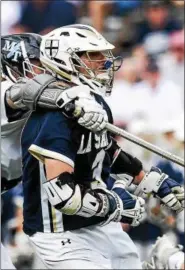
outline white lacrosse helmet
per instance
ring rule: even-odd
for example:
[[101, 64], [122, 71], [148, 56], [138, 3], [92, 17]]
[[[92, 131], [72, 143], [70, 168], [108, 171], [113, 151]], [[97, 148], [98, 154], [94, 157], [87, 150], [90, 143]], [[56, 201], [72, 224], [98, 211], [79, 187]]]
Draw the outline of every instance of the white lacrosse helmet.
[[[40, 61], [45, 68], [61, 79], [61, 78], [78, 85], [83, 84], [87, 84], [94, 89], [98, 89], [110, 94], [111, 93], [114, 76], [114, 72], [120, 68], [122, 61], [121, 57], [114, 58], [112, 51], [115, 47], [111, 44], [99, 33], [92, 27], [85, 25], [75, 24], [56, 29], [43, 37], [40, 49]], [[85, 53], [89, 62], [101, 61], [101, 68], [95, 69], [89, 68], [80, 57]], [[90, 58], [90, 54], [100, 52], [104, 57], [105, 60], [94, 60]], [[102, 66], [102, 61], [104, 62]]]

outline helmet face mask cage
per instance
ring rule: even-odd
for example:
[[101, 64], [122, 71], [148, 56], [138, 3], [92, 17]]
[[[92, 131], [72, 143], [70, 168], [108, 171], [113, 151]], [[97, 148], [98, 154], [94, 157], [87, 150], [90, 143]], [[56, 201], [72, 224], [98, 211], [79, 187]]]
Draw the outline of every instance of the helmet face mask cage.
[[[114, 78], [114, 74], [121, 66], [122, 62], [122, 58], [120, 57], [114, 57], [111, 50], [106, 50], [104, 51], [86, 51], [77, 53], [71, 51], [71, 64], [73, 68], [74, 72], [76, 72], [78, 75], [81, 74], [90, 79], [98, 82], [103, 85], [105, 90], [105, 94], [110, 95], [112, 89]], [[90, 58], [94, 55], [92, 54], [99, 54], [99, 56], [102, 56], [102, 59], [96, 59]], [[95, 62], [97, 67], [95, 68], [92, 67]], [[85, 56], [85, 62], [83, 61], [82, 56]]]
[[[29, 58], [28, 60], [26, 60], [22, 62], [23, 70], [23, 76], [26, 78], [30, 78], [35, 76], [41, 73], [45, 73], [46, 71], [45, 69], [37, 65], [33, 64], [30, 60]], [[37, 69], [37, 73], [36, 71]]]
[[[23, 75], [26, 79], [27, 78], [33, 77], [40, 73], [45, 73], [46, 71], [45, 69], [39, 66], [40, 60], [39, 61], [40, 53], [40, 46], [38, 47], [37, 48], [38, 44], [33, 44], [30, 42], [32, 44], [22, 42], [24, 43], [21, 43], [21, 47], [24, 59], [24, 61], [22, 61], [23, 71]], [[37, 60], [38, 64], [34, 64]], [[36, 39], [33, 41], [36, 42]], [[37, 69], [37, 73], [36, 71]]]
[[4, 79], [8, 80], [8, 79], [15, 83], [16, 81], [17, 83], [18, 78], [23, 76], [23, 72], [22, 65], [21, 65], [17, 63], [12, 64], [11, 62], [11, 64], [5, 59], [3, 55], [1, 55], [1, 77]]

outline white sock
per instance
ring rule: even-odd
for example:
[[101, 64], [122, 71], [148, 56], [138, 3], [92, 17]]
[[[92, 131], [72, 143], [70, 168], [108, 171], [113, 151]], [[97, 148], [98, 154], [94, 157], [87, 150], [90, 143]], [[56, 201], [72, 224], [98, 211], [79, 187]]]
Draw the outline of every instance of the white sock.
[[170, 256], [168, 260], [169, 268], [170, 269], [181, 269], [182, 265], [184, 262], [185, 258], [185, 254], [181, 251], [178, 252]]

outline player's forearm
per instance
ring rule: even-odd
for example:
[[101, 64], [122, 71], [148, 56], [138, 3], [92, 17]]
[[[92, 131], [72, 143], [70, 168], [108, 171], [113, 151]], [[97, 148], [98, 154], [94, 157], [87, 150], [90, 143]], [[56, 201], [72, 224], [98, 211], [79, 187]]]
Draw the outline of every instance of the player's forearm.
[[140, 198], [135, 199], [123, 188], [118, 185], [114, 184], [113, 189], [110, 191], [103, 187], [98, 185], [92, 189], [80, 184], [76, 183], [74, 175], [66, 172], [64, 172], [57, 177], [51, 180], [44, 183], [43, 187], [48, 197], [48, 199], [52, 206], [64, 214], [69, 215], [75, 215], [80, 216], [86, 218], [97, 217], [101, 219], [99, 220], [106, 223], [103, 224], [107, 224], [110, 222], [123, 222], [131, 224], [133, 226], [138, 226], [140, 222], [142, 215], [144, 211], [144, 201]]
[[[110, 214], [112, 219], [115, 212], [115, 218], [117, 218], [117, 208], [120, 209], [119, 205], [122, 205], [121, 200], [118, 195], [114, 191], [112, 192], [101, 186], [97, 185], [92, 188], [91, 190], [90, 185], [82, 185], [78, 184], [74, 176], [72, 167], [61, 161], [49, 158], [45, 159], [46, 176], [48, 181], [43, 183], [43, 187], [47, 195], [49, 201], [53, 207], [60, 211], [64, 214], [69, 215], [78, 215], [87, 218], [95, 217], [99, 217], [103, 220], [108, 218]], [[128, 199], [128, 195], [125, 190], [124, 196]]]
[[69, 165], [61, 161], [53, 159], [48, 159], [48, 157], [45, 161], [46, 174], [47, 180], [43, 185], [49, 200], [52, 205], [58, 210], [67, 215], [78, 215], [86, 217], [90, 217], [94, 216], [105, 217], [108, 212], [108, 197], [103, 194], [99, 194], [99, 192], [78, 184], [76, 183], [73, 172], [75, 170]]
[[6, 99], [9, 105], [13, 109], [20, 109], [35, 110], [36, 107], [39, 107], [51, 110], [55, 110], [59, 108], [56, 103], [58, 97], [67, 87], [67, 85], [62, 84], [50, 75], [46, 74], [41, 74], [31, 79], [21, 78], [19, 81], [7, 90]]
[[43, 183], [43, 187], [47, 195], [49, 201], [53, 207], [64, 214], [69, 215], [77, 215], [88, 218], [96, 216], [104, 218], [108, 214], [109, 210], [109, 202], [107, 196], [84, 186], [77, 184], [73, 176], [75, 175], [65, 172], [47, 182]]
[[112, 143], [108, 150], [107, 148], [107, 153], [108, 153], [112, 162], [111, 167], [111, 173], [116, 175], [127, 174], [132, 177], [132, 182], [134, 181], [135, 184], [138, 184], [142, 179], [144, 175], [144, 173], [141, 161], [127, 153], [122, 150], [113, 139], [112, 142]]

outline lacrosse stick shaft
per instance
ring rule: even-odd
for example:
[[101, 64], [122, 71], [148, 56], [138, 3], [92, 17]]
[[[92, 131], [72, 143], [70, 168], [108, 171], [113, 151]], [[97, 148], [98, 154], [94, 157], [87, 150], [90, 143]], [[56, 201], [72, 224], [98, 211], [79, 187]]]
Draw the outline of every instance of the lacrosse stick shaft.
[[[164, 150], [159, 147], [152, 144], [132, 134], [112, 124], [108, 123], [107, 123], [105, 128], [110, 132], [114, 134], [122, 137], [144, 148], [156, 154], [173, 162], [183, 167], [185, 167], [185, 164], [183, 159], [169, 152]], [[72, 111], [75, 118], [76, 117], [77, 118], [83, 115], [82, 109], [80, 108], [75, 107], [75, 105], [73, 104], [67, 104], [65, 108], [66, 108], [67, 111]]]
[[152, 144], [122, 129], [115, 126], [115, 125], [108, 123], [106, 125], [106, 129], [110, 132], [114, 134], [122, 137], [152, 152], [161, 156], [162, 157], [174, 162], [175, 163], [181, 166], [185, 167], [185, 164], [183, 159], [177, 156], [172, 154], [169, 152], [164, 150], [159, 147]]

